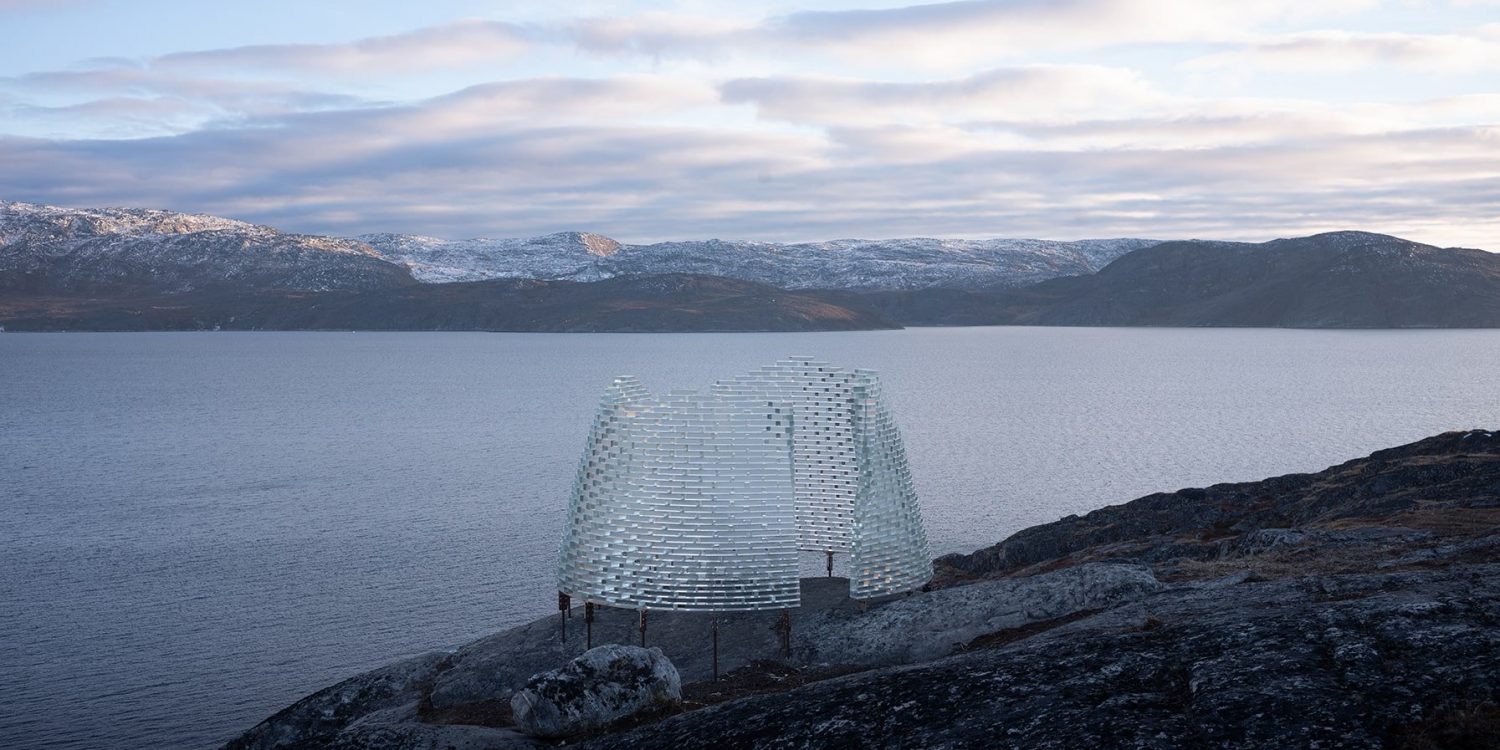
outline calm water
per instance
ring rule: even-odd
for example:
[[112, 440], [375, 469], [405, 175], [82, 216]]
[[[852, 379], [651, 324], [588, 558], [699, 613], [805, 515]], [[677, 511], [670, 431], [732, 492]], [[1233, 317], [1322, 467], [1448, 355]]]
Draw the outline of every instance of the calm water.
[[1310, 470], [1449, 429], [1500, 426], [1500, 332], [1316, 332], [1302, 331], [975, 328], [829, 334], [625, 335], [288, 333], [0, 335], [0, 746], [26, 748], [210, 747], [314, 689], [399, 657], [461, 642], [546, 613], [553, 604], [550, 573], [571, 477], [596, 400], [612, 375], [636, 373], [652, 388], [697, 387], [793, 353], [880, 370], [907, 440], [935, 552], [967, 551], [1021, 528], [1155, 491]]

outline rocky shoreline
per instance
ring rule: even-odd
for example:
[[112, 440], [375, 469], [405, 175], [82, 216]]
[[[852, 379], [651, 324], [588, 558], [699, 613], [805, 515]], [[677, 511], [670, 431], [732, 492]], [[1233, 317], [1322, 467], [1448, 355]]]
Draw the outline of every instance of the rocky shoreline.
[[[589, 747], [1057, 747], [1500, 747], [1500, 432], [1472, 431], [1440, 435], [1310, 474], [1163, 493], [1025, 530], [990, 548], [940, 559], [932, 590], [862, 608], [838, 592], [839, 579], [809, 579], [802, 607], [793, 612], [790, 656], [765, 613], [719, 617], [721, 680], [712, 679], [710, 616], [652, 612], [648, 636], [680, 674], [682, 700], [566, 742]], [[509, 702], [534, 675], [561, 667], [586, 650], [580, 611], [563, 638], [555, 615], [474, 642], [454, 652], [421, 656], [361, 675], [304, 698], [228, 744], [226, 748], [465, 749], [543, 747], [558, 744], [518, 732]], [[637, 643], [635, 613], [601, 608], [592, 643]]]

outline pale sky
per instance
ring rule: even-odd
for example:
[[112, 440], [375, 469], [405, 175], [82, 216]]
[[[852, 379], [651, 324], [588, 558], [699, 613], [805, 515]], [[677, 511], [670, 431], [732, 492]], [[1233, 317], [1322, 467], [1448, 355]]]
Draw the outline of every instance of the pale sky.
[[80, 207], [135, 206], [209, 213], [315, 233], [411, 232], [454, 238], [591, 230], [629, 242], [716, 237], [789, 241], [851, 237], [1115, 237], [1265, 239], [1339, 229], [1381, 231], [1429, 243], [1500, 249], [1500, 0], [1250, 0], [969, 0], [930, 4], [868, 0], [840, 2], [458, 2], [237, 2], [0, 0], [0, 198]]

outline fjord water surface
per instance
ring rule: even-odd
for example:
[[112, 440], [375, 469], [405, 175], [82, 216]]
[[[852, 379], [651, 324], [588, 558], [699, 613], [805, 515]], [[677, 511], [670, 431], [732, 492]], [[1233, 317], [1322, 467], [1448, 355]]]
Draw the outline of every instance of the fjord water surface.
[[569, 486], [599, 393], [615, 374], [636, 374], [653, 390], [701, 386], [793, 353], [879, 370], [905, 436], [935, 553], [970, 550], [1030, 525], [1157, 491], [1312, 470], [1445, 430], [1500, 427], [1500, 332], [990, 328], [821, 334], [656, 334], [217, 333], [0, 335], [0, 745], [17, 748], [211, 748], [314, 689], [403, 656], [454, 645], [550, 612], [552, 571]]

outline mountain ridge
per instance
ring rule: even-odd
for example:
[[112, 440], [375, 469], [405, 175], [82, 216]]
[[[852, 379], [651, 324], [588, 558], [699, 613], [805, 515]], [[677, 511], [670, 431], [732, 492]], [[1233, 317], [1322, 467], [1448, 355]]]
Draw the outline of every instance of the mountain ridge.
[[[289, 233], [268, 226], [215, 216], [136, 208], [68, 208], [0, 200], [0, 287], [38, 291], [101, 290], [113, 283], [181, 292], [227, 280], [276, 288], [321, 290], [402, 285], [402, 273], [423, 284], [503, 278], [592, 281], [623, 276], [650, 276], [676, 273], [731, 278], [791, 289], [839, 288], [872, 291], [951, 287], [983, 289], [1021, 286], [1054, 277], [1092, 272], [1125, 253], [1159, 241], [1129, 238], [1063, 241], [1029, 239], [960, 240], [917, 237], [882, 240], [851, 239], [790, 243], [713, 239], [627, 244], [594, 232], [571, 231], [533, 237], [450, 240], [415, 234], [375, 233], [349, 238]], [[257, 275], [251, 251], [260, 251], [270, 264], [325, 265], [330, 272], [308, 278], [282, 277], [290, 268]], [[378, 267], [375, 260], [404, 270]]]
[[[142, 209], [70, 209], [0, 201], [0, 325], [31, 330], [202, 328], [394, 328], [414, 330], [836, 330], [914, 325], [1005, 325], [1356, 328], [1500, 327], [1500, 255], [1467, 248], [1441, 248], [1387, 235], [1350, 230], [1254, 243], [1207, 240], [1088, 240], [1066, 243], [1038, 240], [842, 240], [787, 244], [714, 240], [631, 245], [589, 232], [563, 232], [526, 239], [449, 241], [417, 235], [377, 234], [351, 239], [284, 233], [274, 228], [211, 216]], [[555, 321], [524, 314], [524, 304], [540, 305]]]
[[1024, 290], [1028, 300], [1009, 322], [1017, 324], [1341, 328], [1495, 327], [1500, 324], [1500, 255], [1472, 249], [1443, 248], [1376, 233], [1343, 231], [1257, 243], [1202, 241], [1168, 241], [1121, 257], [1091, 276], [1051, 279]]
[[946, 287], [997, 288], [1018, 286], [1059, 276], [1093, 272], [1123, 254], [1159, 241], [1130, 238], [1065, 241], [1018, 239], [959, 240], [918, 237], [881, 240], [851, 239], [791, 243], [713, 239], [630, 244], [587, 232], [565, 232], [529, 238], [482, 238], [451, 240], [408, 234], [368, 234], [355, 237], [391, 262], [406, 266], [418, 280], [431, 283], [517, 277], [593, 281], [620, 276], [642, 276], [676, 273], [718, 276], [770, 284], [787, 289], [839, 288], [872, 291]]
[[387, 288], [416, 283], [407, 269], [386, 262], [369, 246], [352, 240], [281, 232], [275, 228], [200, 214], [186, 214], [148, 209], [64, 209], [36, 204], [0, 202], [0, 291], [37, 294], [149, 292], [180, 293], [207, 288], [266, 288], [311, 291]]

